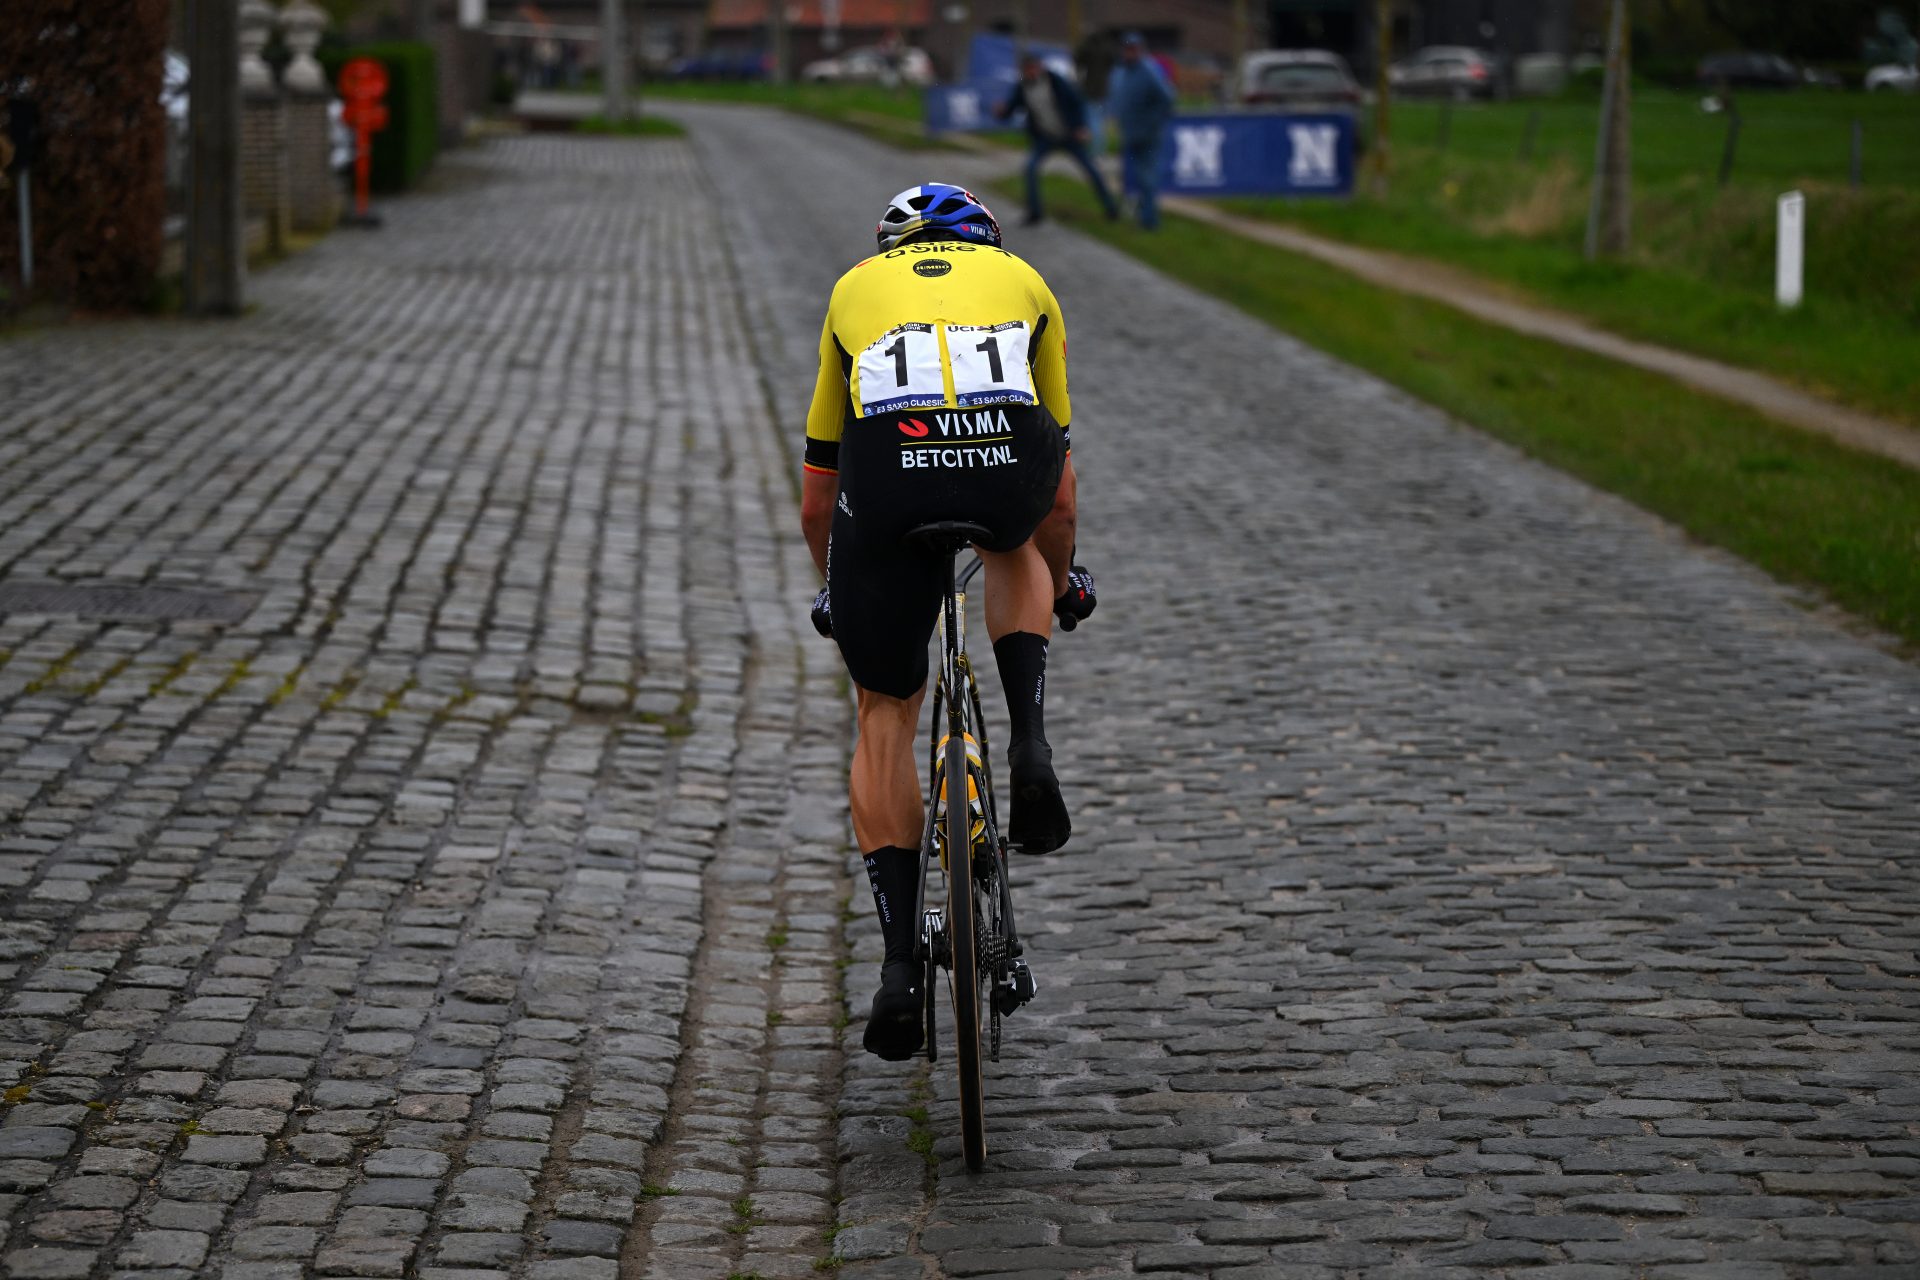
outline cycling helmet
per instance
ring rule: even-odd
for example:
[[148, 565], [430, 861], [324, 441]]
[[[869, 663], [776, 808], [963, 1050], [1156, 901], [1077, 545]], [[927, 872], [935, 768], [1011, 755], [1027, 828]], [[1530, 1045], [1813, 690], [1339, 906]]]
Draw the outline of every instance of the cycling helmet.
[[996, 247], [1002, 244], [1001, 230], [994, 216], [969, 190], [950, 184], [930, 183], [905, 189], [891, 200], [876, 228], [877, 243], [883, 252], [930, 231], [946, 232], [968, 242]]

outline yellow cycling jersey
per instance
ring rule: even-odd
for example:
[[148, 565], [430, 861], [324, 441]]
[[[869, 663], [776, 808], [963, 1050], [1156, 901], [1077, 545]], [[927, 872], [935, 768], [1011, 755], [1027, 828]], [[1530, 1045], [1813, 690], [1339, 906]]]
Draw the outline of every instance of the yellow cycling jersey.
[[806, 468], [812, 472], [835, 473], [843, 431], [860, 420], [912, 409], [965, 408], [986, 405], [1040, 405], [1064, 430], [1071, 424], [1066, 372], [1066, 331], [1059, 304], [1038, 271], [1005, 250], [955, 241], [909, 243], [864, 260], [843, 275], [834, 288], [820, 339], [818, 376], [807, 423]]

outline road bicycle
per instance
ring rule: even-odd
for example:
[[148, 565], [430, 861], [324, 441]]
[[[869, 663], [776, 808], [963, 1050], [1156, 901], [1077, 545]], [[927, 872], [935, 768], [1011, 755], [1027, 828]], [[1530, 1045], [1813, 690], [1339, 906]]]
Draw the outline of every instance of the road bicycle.
[[[922, 840], [917, 915], [921, 925], [915, 960], [922, 965], [927, 1061], [937, 1061], [936, 970], [946, 969], [954, 1019], [963, 1151], [968, 1170], [978, 1173], [984, 1166], [986, 1153], [982, 1029], [986, 1030], [984, 1061], [999, 1061], [1003, 1019], [1033, 998], [1036, 988], [1015, 926], [1008, 871], [1008, 844], [1001, 834], [979, 693], [965, 646], [964, 618], [965, 588], [982, 567], [977, 557], [956, 578], [955, 559], [968, 546], [991, 539], [987, 528], [961, 522], [939, 522], [910, 531], [909, 539], [942, 557], [945, 567], [938, 631], [941, 651], [931, 719], [929, 765], [932, 782]], [[964, 777], [965, 791], [948, 783]]]

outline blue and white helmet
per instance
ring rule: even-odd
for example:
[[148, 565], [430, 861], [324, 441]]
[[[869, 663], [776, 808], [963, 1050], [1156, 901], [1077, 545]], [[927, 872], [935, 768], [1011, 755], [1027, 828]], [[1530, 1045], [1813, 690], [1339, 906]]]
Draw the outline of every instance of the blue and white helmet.
[[884, 252], [920, 235], [933, 231], [945, 232], [972, 243], [998, 247], [1003, 243], [1000, 228], [993, 215], [970, 191], [952, 184], [931, 183], [907, 188], [891, 200], [875, 230], [880, 250]]

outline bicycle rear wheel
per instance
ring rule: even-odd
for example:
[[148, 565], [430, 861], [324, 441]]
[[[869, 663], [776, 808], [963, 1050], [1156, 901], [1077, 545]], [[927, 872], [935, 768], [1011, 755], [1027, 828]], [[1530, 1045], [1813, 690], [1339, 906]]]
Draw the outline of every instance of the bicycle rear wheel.
[[969, 777], [962, 705], [957, 698], [948, 701], [951, 709], [945, 759], [949, 910], [952, 958], [951, 976], [963, 1151], [968, 1170], [979, 1173], [985, 1164], [985, 1127], [981, 1048], [982, 991], [979, 976], [978, 931], [980, 924], [972, 864], [973, 852], [971, 806], [968, 801]]

